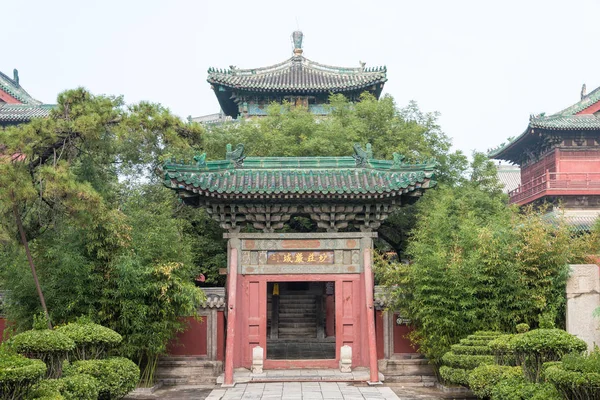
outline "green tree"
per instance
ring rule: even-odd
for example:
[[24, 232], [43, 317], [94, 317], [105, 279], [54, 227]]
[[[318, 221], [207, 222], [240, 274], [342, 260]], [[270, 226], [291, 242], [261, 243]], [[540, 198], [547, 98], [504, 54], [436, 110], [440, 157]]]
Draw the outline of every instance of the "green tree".
[[[37, 266], [41, 287], [46, 295], [50, 317], [56, 324], [71, 321], [80, 315], [88, 315], [96, 321], [120, 331], [125, 337], [120, 352], [137, 360], [144, 370], [145, 378], [151, 379], [157, 355], [165, 351], [166, 343], [182, 325], [178, 319], [185, 315], [194, 315], [203, 295], [192, 283], [196, 270], [190, 241], [177, 214], [180, 208], [175, 195], [163, 186], [156, 173], [166, 157], [189, 157], [198, 152], [204, 130], [198, 125], [184, 123], [160, 105], [142, 103], [127, 107], [120, 98], [91, 95], [82, 88], [60, 94], [58, 105], [49, 118], [37, 120], [1, 131], [4, 157], [0, 162], [0, 225], [4, 244], [0, 259], [3, 265], [0, 286], [11, 290], [6, 313], [19, 329], [28, 329], [32, 314], [38, 314], [40, 305], [36, 298], [32, 275], [27, 272], [26, 246], [30, 244], [30, 264]], [[20, 220], [25, 234], [19, 238], [16, 227]]]
[[380, 260], [378, 273], [383, 281], [392, 288], [396, 307], [414, 323], [413, 340], [431, 361], [439, 365], [441, 358], [459, 339], [479, 330], [512, 331], [516, 324], [523, 322], [536, 328], [544, 318], [559, 322], [564, 300], [564, 294], [569, 262], [578, 261], [589, 246], [588, 237], [575, 235], [563, 221], [549, 221], [542, 211], [527, 210], [523, 212], [508, 206], [495, 177], [495, 167], [480, 154], [475, 154], [468, 176], [454, 185], [441, 185], [437, 190], [429, 191], [417, 205], [417, 223], [412, 231], [407, 251], [412, 262], [408, 265]]

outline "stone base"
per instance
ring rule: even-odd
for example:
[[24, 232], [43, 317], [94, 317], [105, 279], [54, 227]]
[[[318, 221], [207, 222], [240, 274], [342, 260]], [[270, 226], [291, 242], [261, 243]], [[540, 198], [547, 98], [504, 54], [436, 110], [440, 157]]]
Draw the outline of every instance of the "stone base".
[[161, 381], [165, 386], [184, 385], [215, 384], [217, 378], [223, 371], [223, 363], [220, 361], [213, 361], [191, 356], [175, 356], [171, 357], [160, 357], [155, 376], [155, 381]]
[[437, 382], [433, 366], [429, 364], [428, 360], [421, 358], [406, 358], [402, 359], [396, 359], [378, 360], [379, 370], [386, 376], [386, 383], [397, 383], [406, 386], [416, 386], [429, 387], [434, 386]]

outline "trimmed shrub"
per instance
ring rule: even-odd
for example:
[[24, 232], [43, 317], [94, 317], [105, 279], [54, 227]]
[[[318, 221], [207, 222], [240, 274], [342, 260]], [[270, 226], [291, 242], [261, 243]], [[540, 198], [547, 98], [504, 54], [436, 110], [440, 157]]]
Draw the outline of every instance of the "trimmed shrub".
[[451, 351], [446, 353], [442, 358], [442, 366], [439, 371], [440, 375], [445, 382], [467, 386], [469, 385], [468, 379], [470, 370], [471, 370], [481, 365], [494, 364], [494, 358], [489, 347], [487, 345], [491, 340], [502, 334], [496, 332], [484, 331], [480, 331], [460, 340], [459, 344], [451, 345]]
[[516, 359], [514, 353], [514, 349], [512, 345], [512, 340], [517, 335], [511, 334], [506, 334], [500, 336], [493, 340], [488, 343], [488, 345], [491, 350], [496, 362], [498, 365], [513, 366], [517, 365]]
[[0, 350], [0, 399], [21, 399], [29, 392], [30, 388], [44, 376], [46, 372], [46, 365], [40, 360], [29, 359], [23, 356], [16, 354], [11, 354], [4, 350]]
[[582, 340], [560, 329], [537, 329], [525, 333], [516, 335], [510, 342], [514, 350], [517, 363], [522, 366], [525, 375], [531, 382], [540, 382], [541, 378], [543, 363], [551, 361], [558, 361], [567, 354], [572, 353], [581, 353], [587, 349], [587, 344]]
[[596, 351], [587, 356], [583, 356], [574, 354], [564, 356], [562, 362], [546, 363], [544, 366], [544, 377], [549, 382], [567, 399], [600, 399], [600, 352]]
[[468, 386], [468, 378], [470, 370], [459, 368], [453, 368], [448, 366], [442, 365], [439, 370], [440, 375], [444, 380], [445, 382], [459, 385]]
[[468, 385], [475, 395], [476, 395], [480, 398], [490, 398], [493, 387], [503, 379], [516, 378], [521, 378], [523, 377], [521, 368], [516, 367], [493, 365], [481, 365], [470, 371], [468, 378]]
[[528, 324], [524, 323], [521, 323], [516, 325], [516, 329], [517, 333], [524, 333], [529, 331], [530, 330], [530, 326]]
[[77, 322], [56, 328], [57, 331], [67, 336], [75, 342], [75, 349], [69, 355], [71, 360], [81, 360], [98, 359], [106, 357], [108, 351], [118, 345], [122, 340], [122, 336], [113, 330], [97, 324], [89, 322], [84, 323]]
[[540, 384], [528, 382], [522, 375], [520, 378], [514, 377], [500, 380], [491, 390], [491, 394], [490, 398], [493, 400], [562, 400], [561, 396], [551, 384], [545, 383]]
[[42, 360], [47, 366], [46, 376], [49, 378], [57, 378], [61, 376], [62, 372], [62, 362], [66, 357], [68, 352], [74, 349], [75, 343], [70, 338], [63, 334], [54, 330], [44, 329], [34, 329], [14, 336], [10, 342], [14, 349], [19, 353], [31, 358], [36, 358]]
[[74, 362], [65, 368], [65, 377], [80, 374], [87, 374], [93, 376], [98, 381], [99, 399], [111, 400], [120, 399], [135, 388], [140, 377], [140, 371], [137, 365], [128, 359], [120, 357], [114, 357], [102, 360], [86, 360]]

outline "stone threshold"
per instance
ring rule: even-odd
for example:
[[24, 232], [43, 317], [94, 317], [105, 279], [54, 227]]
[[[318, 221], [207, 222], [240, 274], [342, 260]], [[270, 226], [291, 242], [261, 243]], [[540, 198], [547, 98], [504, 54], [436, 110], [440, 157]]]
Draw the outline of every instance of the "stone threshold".
[[[355, 368], [352, 372], [346, 373], [340, 372], [339, 369], [283, 369], [265, 370], [261, 373], [256, 374], [245, 368], [239, 368], [234, 371], [234, 384], [249, 383], [291, 382], [345, 382], [356, 383], [369, 381], [369, 369], [365, 368]], [[217, 379], [217, 384], [223, 384], [224, 376], [222, 373]], [[384, 376], [380, 371], [379, 376], [380, 381], [384, 382]]]

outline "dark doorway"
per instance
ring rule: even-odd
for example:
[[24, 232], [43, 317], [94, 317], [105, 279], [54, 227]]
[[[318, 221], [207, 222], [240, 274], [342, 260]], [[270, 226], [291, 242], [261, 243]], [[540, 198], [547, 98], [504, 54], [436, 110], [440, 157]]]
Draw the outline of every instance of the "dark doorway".
[[267, 347], [266, 351], [267, 359], [277, 360], [288, 359], [335, 359], [335, 299], [333, 282], [269, 282], [267, 286]]

